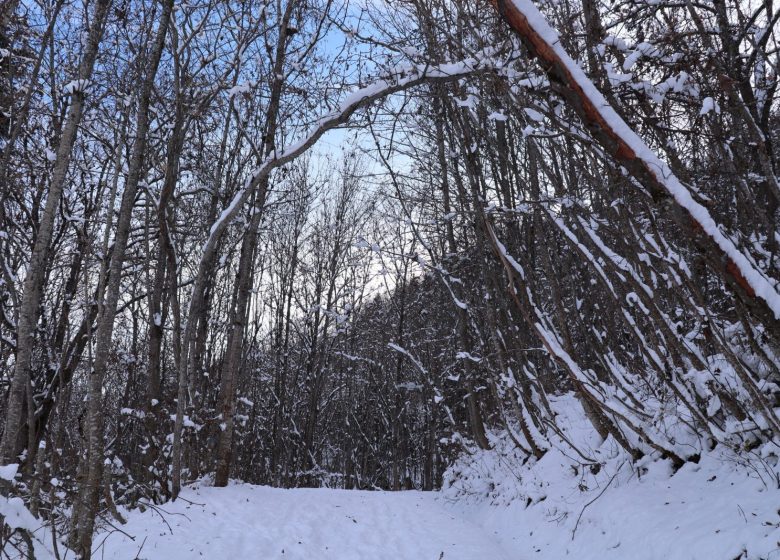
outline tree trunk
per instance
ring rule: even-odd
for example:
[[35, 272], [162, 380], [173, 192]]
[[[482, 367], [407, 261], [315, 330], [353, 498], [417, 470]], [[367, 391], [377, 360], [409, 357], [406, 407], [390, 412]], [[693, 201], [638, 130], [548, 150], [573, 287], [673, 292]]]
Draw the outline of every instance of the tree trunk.
[[[252, 272], [258, 236], [258, 231], [262, 218], [262, 209], [265, 203], [264, 195], [255, 206], [250, 225], [242, 242], [237, 279], [237, 287], [231, 313], [231, 323], [228, 338], [228, 344], [222, 374], [219, 399], [220, 415], [220, 428], [217, 452], [217, 461], [214, 485], [218, 487], [227, 486], [229, 480], [232, 450], [232, 441], [234, 426], [236, 383], [237, 374], [241, 363], [245, 329], [247, 320], [248, 306], [252, 291]], [[260, 192], [265, 193], [267, 189], [263, 188]]]
[[78, 85], [74, 90], [58, 147], [45, 207], [40, 221], [24, 283], [24, 290], [18, 318], [16, 360], [6, 410], [6, 422], [0, 446], [0, 464], [6, 464], [14, 461], [18, 450], [16, 446], [23, 420], [22, 409], [24, 405], [26, 388], [29, 383], [32, 352], [40, 311], [44, 277], [50, 250], [53, 229], [67, 174], [72, 151], [83, 112], [87, 88], [98, 52], [111, 0], [97, 0], [91, 25], [89, 29], [84, 54], [77, 75]]
[[100, 498], [104, 454], [103, 433], [104, 412], [102, 408], [102, 398], [103, 380], [109, 359], [114, 322], [121, 284], [122, 268], [129, 237], [132, 213], [137, 189], [142, 174], [149, 122], [149, 108], [152, 89], [162, 53], [173, 6], [173, 0], [164, 0], [154, 43], [149, 58], [140, 94], [136, 125], [136, 134], [131, 153], [126, 181], [119, 213], [109, 267], [107, 289], [98, 317], [94, 360], [88, 383], [89, 397], [87, 408], [88, 422], [88, 465], [86, 479], [80, 491], [80, 498], [83, 504], [83, 513], [78, 530], [78, 554], [87, 559], [91, 554], [92, 536]]
[[780, 296], [767, 278], [750, 264], [750, 260], [721, 232], [707, 210], [693, 198], [689, 191], [672, 172], [634, 132], [606, 101], [601, 94], [559, 44], [557, 36], [530, 0], [490, 0], [510, 27], [516, 31], [532, 55], [540, 60], [543, 69], [558, 92], [580, 117], [596, 141], [644, 186], [657, 202], [667, 201], [674, 210], [672, 214], [675, 220], [697, 246], [701, 247], [711, 267], [719, 274], [750, 313], [765, 326], [777, 345], [780, 341]]

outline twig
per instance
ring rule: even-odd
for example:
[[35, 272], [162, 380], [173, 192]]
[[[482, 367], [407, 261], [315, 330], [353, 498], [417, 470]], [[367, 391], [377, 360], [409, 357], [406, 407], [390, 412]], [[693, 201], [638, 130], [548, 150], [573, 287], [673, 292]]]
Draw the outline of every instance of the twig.
[[140, 556], [142, 550], [148, 537], [145, 536], [138, 551], [135, 556], [135, 559], [133, 560], [138, 560]]
[[[152, 504], [148, 503], [143, 505], [145, 505], [154, 511], [158, 514], [169, 529], [170, 534], [174, 534], [172, 528], [165, 517], [160, 511], [168, 515], [180, 515], [184, 517], [189, 521], [191, 521], [189, 517], [182, 513], [174, 512], [169, 512]], [[142, 502], [139, 501], [139, 503], [144, 503]]]
[[113, 525], [110, 521], [101, 516], [102, 520], [114, 530], [109, 532], [108, 532], [97, 547], [91, 552], [93, 558], [95, 554], [99, 549], [101, 552], [101, 558], [104, 554], [105, 550], [105, 544], [108, 538], [115, 532], [119, 532], [129, 538], [130, 540], [135, 541], [135, 537]]
[[103, 521], [113, 529], [116, 531], [121, 533], [129, 538], [134, 541], [135, 537], [124, 531], [118, 527], [114, 525], [104, 517], [103, 516]]
[[206, 503], [200, 503], [191, 501], [179, 495], [177, 499], [185, 502], [191, 505], [196, 505], [200, 506], [205, 507]]
[[618, 467], [618, 468], [604, 487], [595, 498], [594, 498], [583, 507], [578, 517], [574, 527], [572, 531], [572, 535], [571, 539], [574, 540], [575, 534], [582, 516], [586, 508], [600, 498], [603, 494], [609, 487], [620, 471], [625, 462]]
[[[54, 507], [52, 504], [51, 519], [51, 525], [52, 547], [53, 553], [56, 560], [61, 560], [58, 543], [56, 529], [55, 516], [54, 511]], [[52, 491], [50, 496], [53, 496], [53, 486]]]

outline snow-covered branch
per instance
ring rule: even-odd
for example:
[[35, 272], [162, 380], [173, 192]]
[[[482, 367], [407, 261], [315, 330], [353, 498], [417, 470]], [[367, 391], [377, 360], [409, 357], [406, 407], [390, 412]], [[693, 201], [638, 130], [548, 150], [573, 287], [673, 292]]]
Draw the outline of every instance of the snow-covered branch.
[[357, 110], [377, 100], [426, 82], [455, 80], [469, 75], [481, 70], [497, 69], [503, 66], [504, 62], [494, 59], [491, 52], [483, 52], [483, 56], [477, 56], [460, 61], [438, 65], [420, 65], [401, 67], [395, 72], [349, 94], [340, 104], [339, 109], [321, 118], [313, 129], [308, 132], [302, 139], [274, 153], [250, 174], [243, 187], [233, 198], [231, 202], [223, 211], [211, 228], [209, 237], [203, 249], [204, 255], [214, 250], [222, 233], [239, 210], [259, 184], [275, 169], [293, 160], [308, 150], [328, 131], [345, 124]]
[[711, 262], [717, 262], [721, 272], [740, 298], [760, 317], [767, 322], [776, 324], [780, 317], [780, 294], [773, 282], [762, 273], [722, 230], [705, 207], [695, 200], [690, 191], [677, 177], [666, 162], [662, 161], [658, 156], [617, 113], [576, 62], [572, 59], [561, 45], [558, 34], [549, 24], [531, 0], [491, 0], [503, 17], [520, 36], [533, 55], [540, 60], [552, 83], [560, 84], [559, 92], [578, 113], [596, 140], [622, 165], [632, 173], [656, 199], [671, 197], [687, 216], [681, 220], [692, 235], [707, 253]]

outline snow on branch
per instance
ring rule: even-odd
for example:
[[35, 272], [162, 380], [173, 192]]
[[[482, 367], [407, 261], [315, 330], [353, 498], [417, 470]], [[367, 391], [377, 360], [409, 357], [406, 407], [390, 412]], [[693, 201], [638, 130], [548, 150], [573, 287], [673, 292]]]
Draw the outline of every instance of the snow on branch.
[[406, 356], [415, 366], [423, 375], [428, 375], [427, 371], [420, 361], [413, 356], [409, 351], [397, 344], [393, 343], [387, 343], [389, 348]]
[[348, 94], [340, 104], [339, 109], [321, 118], [313, 129], [297, 142], [271, 154], [262, 164], [253, 171], [211, 228], [209, 237], [203, 248], [204, 255], [214, 250], [220, 237], [232, 219], [247, 200], [250, 195], [273, 170], [293, 160], [308, 150], [328, 131], [346, 123], [358, 109], [376, 100], [423, 83], [433, 81], [446, 81], [461, 78], [482, 70], [498, 69], [505, 65], [505, 61], [494, 58], [496, 49], [490, 49], [458, 62], [445, 63], [440, 65], [416, 65], [399, 67], [392, 73]]
[[776, 321], [780, 318], [780, 294], [775, 286], [721, 230], [706, 208], [696, 201], [689, 190], [675, 175], [670, 168], [631, 128], [616, 112], [576, 62], [572, 59], [561, 45], [558, 34], [547, 22], [531, 0], [491, 0], [500, 13], [519, 35], [532, 53], [543, 62], [544, 68], [553, 81], [563, 86], [560, 92], [584, 120], [594, 137], [656, 197], [671, 197], [691, 218], [690, 228], [694, 234], [703, 233], [708, 241], [706, 248], [714, 256], [726, 261], [725, 272], [749, 299], [760, 298]]

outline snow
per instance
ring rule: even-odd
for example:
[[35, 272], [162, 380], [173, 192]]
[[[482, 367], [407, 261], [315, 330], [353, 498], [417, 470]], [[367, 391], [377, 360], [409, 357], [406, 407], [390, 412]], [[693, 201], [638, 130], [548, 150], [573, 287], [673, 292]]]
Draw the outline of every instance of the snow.
[[456, 353], [455, 358], [458, 360], [468, 360], [473, 362], [478, 363], [482, 362], [482, 357], [474, 356], [470, 353], [461, 351]]
[[720, 113], [720, 108], [716, 101], [711, 97], [706, 97], [703, 101], [701, 110], [700, 112], [700, 116], [705, 115], [713, 111], [718, 114]]
[[227, 94], [229, 99], [231, 99], [236, 96], [245, 93], [249, 93], [252, 89], [254, 87], [253, 84], [247, 83], [243, 83], [245, 84], [240, 84], [232, 87], [228, 90]]
[[422, 374], [427, 374], [426, 370], [420, 361], [415, 358], [412, 354], [402, 347], [392, 342], [388, 343], [388, 347], [393, 350], [400, 353], [405, 355], [418, 369]]
[[199, 558], [241, 560], [311, 560], [473, 560], [477, 559], [506, 560], [513, 558], [497, 544], [494, 534], [469, 522], [437, 499], [437, 492], [392, 492], [321, 489], [296, 489], [288, 490], [234, 483], [226, 488], [198, 487], [186, 489], [179, 500], [162, 506], [159, 511], [133, 512], [122, 530], [134, 539], [117, 532], [98, 535], [94, 542], [104, 547], [94, 555], [107, 560], [125, 560], [136, 557], [148, 560], [173, 560]]
[[12, 528], [19, 528], [32, 531], [38, 528], [40, 524], [32, 515], [25, 506], [23, 500], [18, 497], [13, 497], [9, 498], [4, 496], [0, 496], [0, 514], [6, 524]]
[[475, 109], [477, 105], [478, 100], [475, 95], [469, 94], [466, 98], [462, 100], [457, 98], [454, 99], [455, 103], [460, 107]]
[[[575, 396], [567, 394], [549, 398], [563, 436], [535, 434], [548, 450], [540, 460], [524, 458], [503, 431], [489, 433], [493, 449], [465, 452], [446, 472], [442, 492], [398, 492], [321, 489], [281, 489], [237, 483], [219, 489], [200, 482], [186, 488], [176, 502], [123, 513], [129, 521], [117, 532], [106, 526], [95, 538], [96, 558], [114, 559], [176, 560], [194, 558], [264, 559], [481, 560], [558, 560], [568, 557], [578, 560], [754, 560], [780, 557], [780, 484], [776, 448], [767, 443], [748, 458], [721, 445], [674, 473], [669, 461], [652, 454], [633, 463], [611, 437], [603, 442], [590, 426]], [[577, 447], [577, 452], [562, 437]]]
[[698, 464], [688, 463], [674, 474], [668, 461], [651, 456], [632, 464], [611, 438], [601, 443], [572, 395], [551, 398], [551, 404], [566, 435], [599, 469], [592, 469], [586, 460], [558, 438], [540, 461], [525, 460], [504, 433], [490, 433], [494, 449], [464, 455], [446, 472], [442, 499], [452, 510], [495, 532], [500, 545], [519, 559], [559, 560], [568, 557], [578, 560], [749, 560], [780, 558], [780, 481], [777, 468], [777, 448], [767, 449], [775, 465], [760, 460], [758, 452], [748, 467], [745, 458], [722, 446], [703, 454]]
[[84, 79], [79, 80], [74, 80], [66, 84], [63, 88], [63, 93], [67, 95], [71, 95], [77, 92], [82, 92], [86, 90], [89, 85], [89, 81]]
[[628, 50], [628, 47], [623, 39], [618, 37], [607, 35], [602, 42], [606, 45], [612, 46], [619, 50], [624, 52]]
[[9, 465], [0, 466], [0, 479], [8, 481], [13, 481], [19, 468], [19, 464], [14, 463]]
[[544, 116], [539, 112], [533, 109], [529, 108], [525, 108], [524, 111], [530, 119], [536, 122], [541, 122], [544, 120]]
[[[652, 453], [633, 463], [611, 437], [602, 441], [590, 425], [577, 399], [571, 393], [548, 398], [562, 434], [533, 432], [535, 440], [547, 450], [542, 459], [526, 458], [503, 430], [489, 432], [492, 450], [469, 449], [445, 472], [443, 489], [439, 492], [314, 489], [280, 489], [233, 482], [227, 488], [214, 488], [203, 480], [185, 488], [178, 501], [157, 506], [145, 503], [146, 510], [121, 511], [128, 521], [119, 532], [106, 524], [95, 536], [95, 557], [110, 560], [180, 560], [193, 558], [335, 560], [560, 560], [567, 557], [577, 560], [764, 560], [780, 558], [780, 469], [777, 446], [768, 442], [747, 455], [720, 445], [674, 472], [670, 462]], [[18, 498], [0, 499], [0, 512], [11, 525], [32, 530], [38, 559], [51, 560], [50, 538]]]

